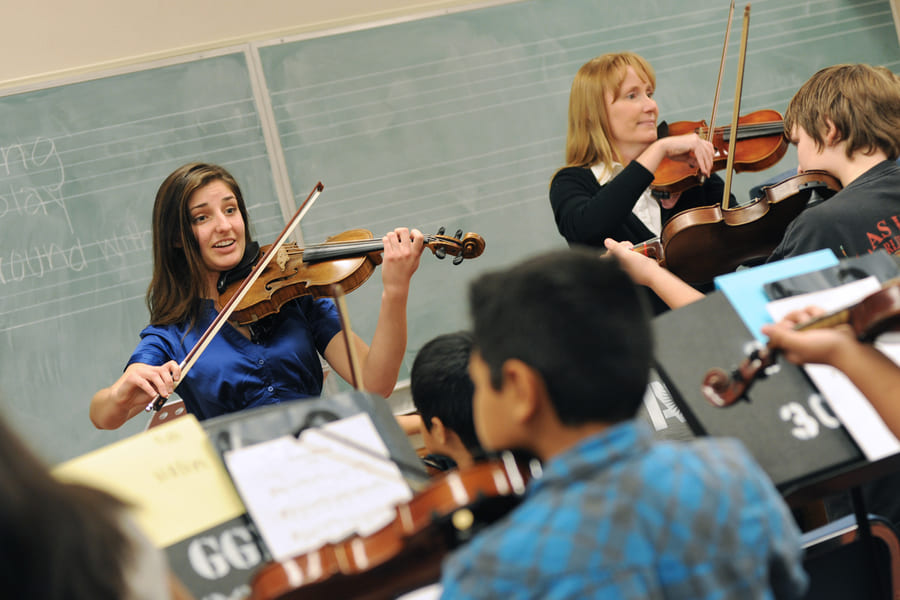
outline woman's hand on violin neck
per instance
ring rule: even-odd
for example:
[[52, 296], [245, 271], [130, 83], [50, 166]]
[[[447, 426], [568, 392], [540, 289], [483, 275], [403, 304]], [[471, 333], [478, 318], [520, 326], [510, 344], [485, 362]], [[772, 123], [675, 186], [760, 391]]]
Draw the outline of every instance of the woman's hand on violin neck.
[[382, 281], [386, 295], [392, 295], [396, 294], [405, 297], [408, 293], [409, 284], [413, 273], [417, 270], [424, 247], [424, 236], [419, 230], [400, 227], [383, 236], [384, 254], [382, 265]]
[[650, 146], [637, 160], [649, 170], [655, 172], [664, 158], [685, 162], [693, 168], [698, 168], [704, 174], [708, 176], [713, 170], [715, 155], [715, 149], [712, 143], [703, 139], [695, 133], [664, 137], [659, 139]]

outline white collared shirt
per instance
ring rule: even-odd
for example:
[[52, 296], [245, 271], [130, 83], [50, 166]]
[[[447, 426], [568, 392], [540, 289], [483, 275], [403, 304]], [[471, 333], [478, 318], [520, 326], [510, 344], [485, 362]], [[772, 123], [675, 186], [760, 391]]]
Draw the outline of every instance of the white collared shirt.
[[[660, 235], [662, 226], [661, 209], [659, 202], [652, 196], [649, 186], [642, 194], [633, 207], [632, 211], [640, 220], [646, 226], [657, 236]], [[600, 186], [605, 185], [623, 170], [624, 166], [618, 163], [613, 163], [613, 167], [610, 171], [603, 163], [590, 167]]]

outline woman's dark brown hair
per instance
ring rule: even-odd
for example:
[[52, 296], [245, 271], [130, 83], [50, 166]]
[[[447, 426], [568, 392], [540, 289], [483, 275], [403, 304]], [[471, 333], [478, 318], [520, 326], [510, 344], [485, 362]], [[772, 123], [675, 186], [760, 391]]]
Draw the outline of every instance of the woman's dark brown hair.
[[201, 303], [205, 293], [207, 269], [203, 262], [191, 225], [188, 203], [193, 193], [211, 182], [219, 180], [225, 183], [235, 195], [245, 226], [245, 240], [247, 247], [251, 242], [247, 211], [239, 186], [230, 173], [221, 166], [204, 163], [189, 163], [178, 168], [165, 179], [157, 193], [153, 211], [152, 226], [153, 248], [153, 275], [145, 298], [150, 314], [150, 323], [154, 325], [165, 325], [184, 322], [195, 323], [199, 315]]

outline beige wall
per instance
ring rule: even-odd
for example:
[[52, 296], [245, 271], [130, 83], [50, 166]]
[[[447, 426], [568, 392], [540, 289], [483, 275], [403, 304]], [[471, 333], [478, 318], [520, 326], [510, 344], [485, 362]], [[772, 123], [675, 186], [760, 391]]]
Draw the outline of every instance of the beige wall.
[[303, 33], [398, 19], [487, 3], [474, 0], [79, 0], [42, 0], [16, 3], [15, 11], [6, 11], [0, 22], [0, 46], [3, 58], [0, 69], [0, 87], [6, 88], [215, 48]]

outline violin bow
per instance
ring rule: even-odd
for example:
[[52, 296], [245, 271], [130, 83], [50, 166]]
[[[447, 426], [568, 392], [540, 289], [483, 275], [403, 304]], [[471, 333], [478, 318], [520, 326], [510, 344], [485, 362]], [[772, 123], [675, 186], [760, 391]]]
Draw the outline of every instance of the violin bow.
[[[249, 290], [271, 261], [279, 249], [283, 246], [324, 188], [322, 183], [318, 182], [312, 191], [263, 257], [253, 268], [238, 290], [226, 304], [184, 359], [180, 364], [181, 378], [175, 384], [175, 388], [180, 383], [215, 336], [220, 330]], [[145, 408], [145, 412], [159, 411], [167, 400], [158, 394]]]
[[714, 97], [712, 112], [706, 137], [707, 141], [712, 141], [715, 134], [715, 125], [717, 117], [717, 110], [727, 51], [733, 19], [735, 4], [735, 0], [731, 0], [723, 46]]
[[739, 117], [746, 52], [749, 27], [750, 9], [749, 2], [744, 8], [742, 36], [739, 55], [739, 62], [737, 74], [733, 116], [730, 128], [730, 135], [728, 152], [726, 164], [726, 176], [722, 204], [722, 210], [728, 209], [732, 182], [734, 159], [734, 150], [737, 138], [737, 128]]

